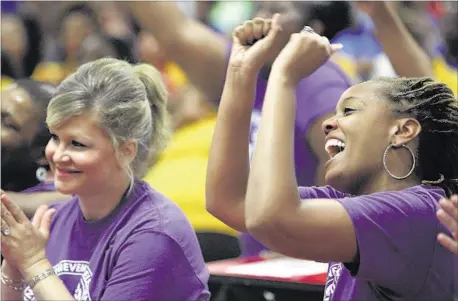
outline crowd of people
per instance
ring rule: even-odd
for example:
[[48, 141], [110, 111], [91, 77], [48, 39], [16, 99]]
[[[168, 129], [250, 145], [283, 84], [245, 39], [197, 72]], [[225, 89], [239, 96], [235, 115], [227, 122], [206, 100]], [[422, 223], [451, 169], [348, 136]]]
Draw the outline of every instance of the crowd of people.
[[217, 16], [221, 2], [195, 2], [193, 8], [174, 2], [2, 2], [1, 164], [1, 297], [6, 300], [200, 300], [258, 300], [260, 293], [229, 287], [210, 287], [206, 261], [273, 253], [330, 264], [323, 300], [453, 300], [458, 297], [458, 126], [457, 32], [450, 24], [458, 19], [458, 4], [451, 2], [250, 2], [234, 8], [242, 18], [236, 22]]

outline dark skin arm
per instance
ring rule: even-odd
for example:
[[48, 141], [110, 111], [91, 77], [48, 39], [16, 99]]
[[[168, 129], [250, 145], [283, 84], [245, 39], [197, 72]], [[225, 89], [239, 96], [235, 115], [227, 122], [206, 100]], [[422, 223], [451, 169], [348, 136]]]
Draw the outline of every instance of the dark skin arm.
[[361, 9], [370, 15], [374, 23], [376, 36], [380, 42], [384, 51], [388, 57], [396, 72], [399, 76], [412, 77], [434, 77], [433, 69], [431, 64], [431, 60], [425, 52], [412, 36], [404, 24], [396, 11], [396, 7], [394, 2], [362, 2], [357, 4]]
[[226, 69], [226, 52], [227, 41], [204, 25], [195, 20], [186, 17], [180, 10], [175, 3], [162, 1], [150, 2], [126, 2], [124, 4], [132, 13], [144, 28], [150, 31], [164, 49], [170, 59], [178, 63], [188, 76], [192, 84], [208, 96], [209, 100], [217, 102], [220, 98]]

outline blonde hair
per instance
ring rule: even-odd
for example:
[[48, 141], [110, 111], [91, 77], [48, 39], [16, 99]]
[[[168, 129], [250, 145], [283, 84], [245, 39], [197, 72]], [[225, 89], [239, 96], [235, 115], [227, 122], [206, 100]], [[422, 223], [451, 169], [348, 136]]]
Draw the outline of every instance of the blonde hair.
[[48, 107], [46, 123], [50, 126], [57, 126], [61, 123], [73, 117], [94, 112], [101, 127], [109, 136], [118, 157], [117, 147], [127, 140], [133, 139], [137, 141], [137, 154], [133, 162], [125, 168], [133, 184], [135, 177], [142, 178], [146, 172], [150, 162], [164, 149], [170, 135], [169, 116], [167, 110], [167, 90], [162, 80], [160, 72], [152, 66], [146, 64], [132, 65], [124, 61], [110, 58], [103, 58], [80, 66], [77, 71], [69, 76], [59, 85], [55, 94]]

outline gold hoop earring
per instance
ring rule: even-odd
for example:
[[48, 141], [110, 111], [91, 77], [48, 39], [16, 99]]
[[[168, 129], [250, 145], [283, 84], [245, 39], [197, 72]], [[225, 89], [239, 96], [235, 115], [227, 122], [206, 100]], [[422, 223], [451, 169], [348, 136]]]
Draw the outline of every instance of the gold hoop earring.
[[407, 175], [403, 176], [397, 176], [392, 173], [388, 168], [386, 160], [387, 154], [390, 149], [396, 147], [392, 144], [390, 144], [385, 150], [383, 157], [383, 162], [384, 168], [389, 175], [393, 178], [398, 180], [402, 180], [408, 178], [413, 172], [415, 170], [416, 162], [415, 156], [412, 150], [407, 146], [403, 144], [404, 145], [398, 146], [401, 147], [405, 148], [410, 152], [412, 159], [413, 163], [411, 168]]

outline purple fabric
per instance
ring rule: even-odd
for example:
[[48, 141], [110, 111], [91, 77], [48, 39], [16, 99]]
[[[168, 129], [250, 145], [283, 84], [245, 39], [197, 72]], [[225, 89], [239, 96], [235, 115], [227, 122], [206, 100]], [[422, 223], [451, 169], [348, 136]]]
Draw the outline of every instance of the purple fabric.
[[44, 192], [52, 192], [56, 191], [54, 184], [54, 182], [43, 182], [33, 187], [26, 189], [21, 192], [25, 193], [29, 193]]
[[338, 200], [347, 211], [354, 224], [359, 250], [359, 262], [345, 264], [337, 262], [330, 263], [324, 297], [325, 301], [336, 300], [340, 301], [353, 300], [413, 300], [417, 301], [442, 300], [453, 300], [454, 274], [454, 256], [436, 241], [437, 234], [441, 232], [450, 233], [437, 221], [436, 212], [439, 208], [438, 201], [446, 195], [441, 188], [424, 185], [420, 185], [396, 192], [392, 191], [375, 193], [370, 195], [354, 197], [348, 197], [328, 187], [299, 188], [301, 199], [322, 198], [333, 198]]
[[[209, 293], [207, 283], [209, 275], [202, 257], [197, 238], [191, 226], [181, 210], [172, 202], [151, 188], [144, 181], [136, 181], [131, 196], [106, 217], [95, 222], [85, 222], [78, 204], [78, 197], [55, 205], [57, 211], [52, 222], [51, 233], [47, 248], [47, 256], [57, 273], [76, 300], [105, 300], [110, 301], [143, 300], [147, 301], [209, 300]], [[34, 300], [32, 291], [27, 287], [24, 300]]]

